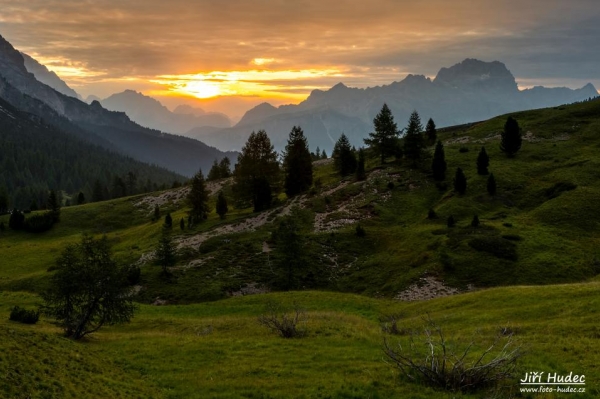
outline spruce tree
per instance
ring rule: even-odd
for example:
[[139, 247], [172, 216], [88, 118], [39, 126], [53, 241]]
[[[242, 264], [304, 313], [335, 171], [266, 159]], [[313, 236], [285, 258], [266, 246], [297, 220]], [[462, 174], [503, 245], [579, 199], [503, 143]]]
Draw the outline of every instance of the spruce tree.
[[493, 196], [496, 194], [497, 187], [496, 186], [496, 181], [494, 176], [493, 173], [491, 173], [488, 178], [487, 183], [487, 190], [490, 195]]
[[447, 220], [447, 227], [451, 228], [455, 226], [456, 223], [454, 217], [451, 215], [450, 215]]
[[432, 170], [434, 179], [440, 181], [444, 180], [447, 166], [445, 159], [445, 154], [443, 145], [441, 141], [438, 141], [435, 149], [432, 164]]
[[162, 229], [161, 235], [159, 239], [158, 245], [156, 251], [156, 263], [162, 267], [162, 272], [164, 276], [168, 276], [170, 274], [168, 268], [176, 264], [176, 251], [170, 233], [167, 229]]
[[214, 159], [213, 163], [209, 172], [206, 179], [208, 181], [213, 181], [218, 179], [221, 178], [221, 170], [218, 163], [217, 159]]
[[343, 176], [354, 173], [356, 169], [357, 163], [356, 158], [352, 150], [348, 139], [343, 132], [335, 145], [332, 154], [334, 161], [334, 166], [337, 171]]
[[165, 217], [165, 219], [164, 224], [165, 228], [171, 229], [173, 221], [171, 216], [170, 213], [166, 213], [168, 214]]
[[225, 157], [219, 162], [219, 166], [220, 178], [227, 178], [231, 176], [231, 162], [229, 158]]
[[321, 159], [327, 159], [328, 157], [327, 153], [326, 153], [325, 149], [323, 149], [321, 155]]
[[188, 194], [187, 199], [191, 207], [190, 214], [194, 223], [197, 223], [205, 219], [210, 211], [208, 205], [208, 193], [205, 182], [204, 176], [201, 170], [198, 171], [192, 179], [190, 192]]
[[252, 132], [240, 154], [234, 172], [234, 184], [233, 189], [235, 197], [240, 204], [245, 204], [251, 201], [255, 211], [263, 210], [269, 207], [271, 203], [271, 193], [280, 187], [280, 169], [277, 155], [272, 144], [264, 130], [261, 130], [256, 133]]
[[460, 194], [462, 194], [461, 195], [465, 193], [467, 188], [467, 180], [462, 169], [459, 167], [456, 171], [454, 181], [453, 180], [454, 186], [454, 190]]
[[405, 131], [404, 142], [404, 155], [415, 162], [420, 159], [422, 151], [425, 146], [424, 139], [422, 133], [423, 129], [418, 111], [413, 111], [409, 119], [408, 125]]
[[500, 149], [504, 152], [510, 157], [512, 157], [518, 152], [521, 147], [522, 142], [521, 131], [518, 123], [516, 120], [509, 116], [505, 124], [501, 137]]
[[0, 187], [0, 215], [7, 213], [9, 209], [8, 195], [6, 193], [3, 187]]
[[85, 197], [83, 192], [79, 192], [79, 193], [77, 197], [77, 204], [80, 205], [84, 204], [85, 202]]
[[477, 171], [479, 175], [486, 175], [490, 172], [488, 172], [489, 162], [489, 158], [486, 152], [485, 147], [482, 147], [478, 155], [477, 162]]
[[183, 216], [180, 220], [180, 228], [182, 231], [185, 230], [185, 222]]
[[61, 209], [60, 203], [55, 191], [51, 190], [48, 196], [47, 203], [47, 208], [49, 212], [51, 212], [54, 222], [58, 222], [60, 218], [60, 207]]
[[227, 201], [222, 191], [220, 191], [217, 199], [216, 206], [216, 212], [220, 217], [221, 219], [225, 219], [225, 216], [228, 211], [228, 206]]
[[472, 218], [471, 226], [474, 227], [478, 227], [480, 225], [480, 221], [479, 220], [478, 215], [474, 215], [473, 220]]
[[430, 118], [427, 123], [426, 128], [426, 132], [427, 140], [430, 145], [432, 145], [436, 142], [437, 138], [437, 133], [436, 126], [433, 120]]
[[313, 155], [313, 161], [316, 161], [321, 159], [321, 151], [318, 145], [314, 153], [310, 153]]
[[365, 164], [365, 152], [363, 148], [358, 149], [358, 162], [356, 172], [356, 178], [359, 182], [366, 179]]
[[308, 146], [308, 142], [301, 128], [294, 126], [290, 133], [284, 154], [283, 165], [285, 176], [284, 186], [287, 197], [291, 197], [306, 191], [312, 186], [313, 175], [312, 162]]
[[399, 132], [393, 116], [388, 106], [384, 103], [382, 108], [373, 121], [375, 132], [369, 133], [369, 138], [364, 139], [365, 144], [373, 148], [376, 152], [380, 154], [382, 164], [384, 164], [387, 156], [392, 155], [394, 147], [394, 141], [398, 136]]

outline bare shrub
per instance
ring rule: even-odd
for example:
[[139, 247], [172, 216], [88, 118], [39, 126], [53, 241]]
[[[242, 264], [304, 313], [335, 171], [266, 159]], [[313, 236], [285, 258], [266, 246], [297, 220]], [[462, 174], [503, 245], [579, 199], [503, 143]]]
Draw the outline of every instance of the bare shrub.
[[416, 335], [411, 333], [407, 347], [400, 345], [393, 347], [384, 338], [384, 352], [394, 365], [398, 367], [407, 378], [416, 382], [454, 392], [471, 392], [487, 389], [497, 392], [503, 388], [502, 382], [513, 377], [517, 361], [522, 355], [521, 347], [516, 345], [511, 334], [505, 335], [506, 331], [500, 332], [488, 343], [477, 343], [473, 341], [464, 344], [449, 342], [440, 327], [427, 317], [421, 342], [417, 342]]
[[387, 334], [394, 335], [408, 335], [412, 333], [410, 329], [399, 328], [397, 323], [401, 316], [396, 314], [394, 315], [386, 316], [380, 318], [382, 331]]
[[269, 302], [266, 307], [265, 312], [258, 317], [258, 323], [278, 333], [282, 338], [293, 338], [305, 336], [306, 332], [305, 327], [300, 325], [306, 323], [307, 317], [305, 310], [300, 308], [297, 304], [294, 304], [293, 310], [289, 312], [281, 309], [279, 305], [273, 302]]

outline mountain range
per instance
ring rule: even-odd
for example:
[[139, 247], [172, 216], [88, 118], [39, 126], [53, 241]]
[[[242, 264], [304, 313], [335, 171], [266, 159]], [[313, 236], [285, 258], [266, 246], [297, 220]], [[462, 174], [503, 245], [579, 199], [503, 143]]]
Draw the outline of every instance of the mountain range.
[[466, 59], [450, 68], [441, 68], [434, 80], [422, 75], [409, 75], [401, 81], [386, 85], [362, 89], [346, 87], [342, 82], [326, 91], [314, 90], [306, 100], [297, 105], [285, 105], [277, 107], [264, 103], [248, 111], [235, 127], [218, 129], [213, 127], [196, 128], [186, 134], [218, 148], [237, 149], [241, 148], [252, 131], [265, 129], [278, 150], [284, 149], [290, 129], [295, 125], [301, 125], [313, 150], [317, 145], [329, 152], [343, 131], [355, 146], [363, 145], [363, 139], [372, 131], [373, 119], [385, 102], [389, 106], [399, 127], [404, 127], [413, 109], [418, 111], [424, 124], [431, 117], [439, 127], [455, 125], [487, 119], [494, 116], [515, 111], [547, 107], [584, 100], [598, 95], [596, 88], [590, 83], [579, 89], [535, 87], [531, 89], [519, 90], [515, 78], [502, 62], [486, 62], [474, 59]]
[[234, 162], [238, 154], [232, 152], [222, 152], [201, 142], [186, 137], [178, 136], [143, 127], [135, 123], [123, 112], [107, 111], [97, 100], [89, 104], [59, 92], [52, 87], [39, 81], [26, 67], [24, 56], [0, 35], [0, 96], [18, 109], [38, 116], [43, 121], [75, 135], [79, 138], [131, 157], [140, 161], [164, 167], [186, 176], [191, 176], [200, 169], [208, 171], [214, 159], [220, 159], [228, 155]]

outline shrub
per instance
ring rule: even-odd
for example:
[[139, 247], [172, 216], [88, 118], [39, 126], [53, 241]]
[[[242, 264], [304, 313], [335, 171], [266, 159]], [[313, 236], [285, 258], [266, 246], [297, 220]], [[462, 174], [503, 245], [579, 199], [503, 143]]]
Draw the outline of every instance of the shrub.
[[437, 215], [434, 209], [429, 209], [428, 214], [428, 219], [436, 219], [437, 217]]
[[139, 266], [135, 265], [131, 265], [126, 268], [126, 273], [127, 273], [126, 277], [129, 284], [131, 285], [135, 285], [139, 283], [141, 279], [141, 271]]
[[52, 227], [56, 220], [54, 212], [48, 211], [40, 214], [35, 214], [29, 217], [25, 220], [24, 227], [26, 231], [34, 233], [39, 233], [44, 232], [48, 230]]
[[388, 181], [387, 187], [389, 190], [393, 190], [395, 186], [393, 182], [391, 180], [389, 183]]
[[273, 302], [268, 302], [265, 313], [259, 316], [258, 319], [259, 324], [264, 326], [279, 334], [282, 338], [292, 338], [304, 336], [306, 332], [305, 328], [300, 328], [299, 323], [306, 323], [307, 317], [305, 311], [295, 304], [292, 313], [283, 312], [278, 305]]
[[502, 235], [502, 239], [503, 238], [507, 240], [514, 241], [522, 241], [522, 237], [518, 235], [514, 234], [508, 234], [506, 235]]
[[356, 227], [356, 234], [358, 237], [362, 237], [366, 236], [366, 232], [364, 228], [359, 224]]
[[34, 310], [29, 310], [16, 306], [12, 308], [10, 315], [9, 320], [14, 321], [20, 322], [26, 324], [36, 324], [39, 319], [39, 312]]
[[395, 347], [391, 346], [385, 338], [384, 343], [384, 352], [396, 367], [409, 379], [419, 383], [453, 392], [471, 393], [487, 389], [497, 393], [506, 386], [505, 381], [514, 377], [517, 363], [522, 354], [521, 348], [515, 345], [511, 334], [506, 335], [499, 333], [489, 342], [476, 342], [462, 343], [458, 340], [452, 342], [447, 339], [441, 328], [428, 318], [424, 329], [423, 342], [416, 342], [415, 334], [411, 334], [408, 345]]
[[450, 215], [447, 220], [447, 226], [450, 228], [454, 227], [456, 223], [454, 217], [451, 215]]
[[505, 222], [504, 224], [503, 222], [503, 226], [506, 227], [510, 228], [513, 227], [512, 223]]
[[472, 218], [471, 226], [474, 227], [478, 227], [480, 225], [480, 221], [479, 220], [478, 215], [474, 215], [473, 220]]
[[516, 245], [512, 242], [498, 237], [482, 237], [470, 240], [468, 244], [476, 250], [489, 253], [499, 258], [515, 261], [519, 258], [518, 257], [516, 249]]
[[461, 153], [465, 153], [469, 152], [469, 149], [466, 147], [460, 147], [459, 152]]

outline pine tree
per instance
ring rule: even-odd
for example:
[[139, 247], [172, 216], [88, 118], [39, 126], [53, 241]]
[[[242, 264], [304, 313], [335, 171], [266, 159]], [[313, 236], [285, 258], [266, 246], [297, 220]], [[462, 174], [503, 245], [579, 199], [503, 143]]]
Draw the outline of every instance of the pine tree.
[[225, 219], [225, 216], [228, 211], [228, 206], [227, 201], [222, 191], [220, 191], [217, 199], [216, 206], [216, 212], [220, 217], [221, 219]]
[[312, 162], [308, 146], [308, 142], [301, 128], [294, 126], [289, 135], [288, 142], [285, 148], [283, 165], [285, 176], [285, 180], [284, 184], [286, 195], [290, 197], [306, 191], [311, 187], [313, 178]]
[[459, 167], [456, 171], [454, 181], [454, 190], [460, 194], [464, 194], [466, 192], [467, 186], [467, 180], [462, 169]]
[[167, 213], [166, 217], [165, 215], [164, 227], [170, 229], [172, 228], [172, 223], [173, 221], [171, 216], [170, 213]]
[[445, 159], [445, 154], [443, 145], [441, 141], [438, 141], [435, 149], [432, 164], [432, 169], [433, 175], [435, 180], [441, 181], [445, 179], [445, 175], [447, 166]]
[[420, 159], [422, 151], [425, 146], [424, 139], [422, 133], [423, 129], [419, 114], [414, 110], [410, 117], [404, 138], [404, 155], [416, 162], [416, 160]]
[[219, 163], [220, 178], [226, 178], [230, 177], [232, 173], [230, 168], [231, 166], [231, 162], [229, 158], [228, 157], [224, 157]]
[[496, 181], [494, 176], [493, 173], [491, 173], [488, 178], [487, 183], [487, 190], [490, 195], [493, 196], [496, 194], [497, 187], [496, 186]]
[[218, 179], [221, 178], [221, 170], [218, 163], [217, 159], [214, 159], [213, 163], [209, 172], [207, 176], [207, 181], [213, 181]]
[[155, 205], [153, 215], [153, 221], [158, 221], [160, 218], [160, 209], [158, 205]]
[[16, 209], [13, 209], [10, 216], [8, 224], [9, 228], [16, 231], [16, 230], [20, 230], [24, 228], [25, 222], [25, 216], [21, 212]]
[[83, 192], [79, 192], [79, 193], [77, 197], [77, 204], [80, 205], [84, 204], [85, 202], [85, 197]]
[[327, 159], [328, 157], [327, 153], [326, 153], [325, 149], [323, 149], [321, 155], [321, 159]]
[[456, 223], [454, 217], [451, 215], [450, 215], [447, 220], [447, 227], [451, 228], [455, 226]]
[[472, 218], [471, 226], [474, 227], [478, 227], [480, 225], [480, 221], [479, 220], [478, 215], [474, 215], [473, 220]]
[[509, 116], [504, 126], [503, 131], [501, 135], [501, 140], [500, 149], [504, 152], [510, 157], [512, 157], [518, 152], [521, 147], [522, 142], [521, 131], [518, 123], [516, 120]]
[[210, 211], [208, 204], [208, 193], [205, 182], [204, 176], [201, 170], [199, 170], [192, 179], [190, 192], [187, 197], [188, 201], [191, 206], [190, 214], [194, 223], [197, 223], [207, 218], [207, 216]]
[[363, 148], [358, 149], [358, 162], [356, 172], [356, 178], [359, 182], [366, 179], [365, 164], [365, 152]]
[[168, 268], [176, 264], [176, 252], [170, 233], [167, 229], [162, 229], [161, 236], [159, 240], [157, 249], [156, 250], [156, 263], [162, 267], [162, 272], [164, 276], [168, 276], [170, 274]]
[[252, 132], [240, 154], [234, 172], [234, 181], [233, 192], [238, 203], [243, 204], [252, 203], [255, 211], [263, 210], [269, 207], [271, 203], [271, 193], [278, 190], [280, 186], [280, 169], [277, 155], [271, 142], [264, 130], [256, 132]]
[[185, 230], [185, 222], [183, 216], [180, 220], [180, 228], [182, 231]]
[[478, 155], [477, 162], [477, 171], [479, 175], [486, 175], [490, 172], [488, 172], [489, 162], [489, 158], [486, 152], [485, 147], [482, 147]]
[[430, 118], [427, 123], [426, 128], [426, 132], [427, 140], [430, 145], [432, 145], [436, 142], [437, 138], [437, 133], [436, 126], [433, 120]]
[[102, 201], [106, 199], [104, 196], [104, 191], [105, 191], [100, 180], [96, 180], [93, 185], [92, 200], [93, 202], [97, 202]]
[[375, 132], [369, 133], [369, 138], [364, 139], [365, 144], [375, 149], [376, 152], [380, 154], [382, 164], [384, 164], [387, 156], [393, 154], [394, 142], [398, 136], [399, 132], [393, 116], [388, 106], [385, 102], [381, 110], [373, 120], [374, 128]]
[[321, 151], [318, 145], [314, 153], [310, 153], [313, 155], [313, 161], [316, 161], [321, 159]]
[[61, 209], [60, 203], [55, 191], [51, 190], [48, 196], [47, 203], [47, 209], [51, 212], [54, 222], [58, 222], [60, 218], [60, 207]]
[[354, 153], [352, 152], [350, 144], [348, 139], [344, 133], [343, 133], [335, 144], [332, 154], [334, 161], [334, 166], [337, 171], [343, 176], [354, 173], [356, 169], [357, 163]]

